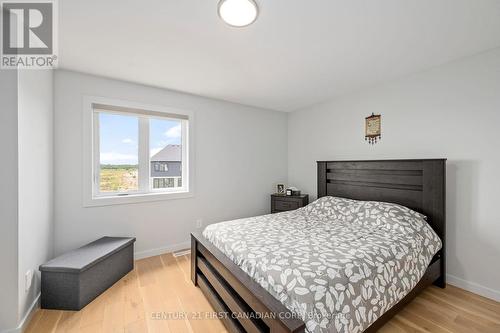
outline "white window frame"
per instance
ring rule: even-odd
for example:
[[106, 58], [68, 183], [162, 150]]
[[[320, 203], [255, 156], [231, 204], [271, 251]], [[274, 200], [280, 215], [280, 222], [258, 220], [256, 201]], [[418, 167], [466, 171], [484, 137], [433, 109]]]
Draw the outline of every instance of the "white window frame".
[[[83, 203], [84, 207], [100, 206], [120, 204], [125, 204], [194, 197], [194, 121], [194, 112], [170, 107], [150, 105], [121, 100], [90, 96], [85, 96], [83, 108], [83, 160], [84, 164], [83, 171]], [[99, 193], [100, 152], [94, 147], [99, 147], [99, 118], [96, 114], [95, 109], [102, 109], [102, 112], [138, 116], [139, 120], [139, 162], [138, 191], [131, 191], [124, 193]], [[183, 118], [188, 121], [182, 121], [182, 173], [183, 177], [182, 188], [154, 189], [152, 185], [149, 141], [149, 120], [156, 117], [160, 119], [171, 118], [176, 120]]]

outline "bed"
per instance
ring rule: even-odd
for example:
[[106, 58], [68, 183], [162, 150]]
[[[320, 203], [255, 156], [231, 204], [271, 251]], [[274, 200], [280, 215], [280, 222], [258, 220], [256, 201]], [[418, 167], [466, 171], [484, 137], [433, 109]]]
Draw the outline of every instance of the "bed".
[[300, 210], [221, 223], [207, 227], [204, 233], [192, 233], [191, 278], [219, 313], [229, 332], [374, 332], [423, 289], [433, 283], [441, 287], [445, 287], [445, 159], [433, 160], [325, 161], [317, 162], [318, 200]]

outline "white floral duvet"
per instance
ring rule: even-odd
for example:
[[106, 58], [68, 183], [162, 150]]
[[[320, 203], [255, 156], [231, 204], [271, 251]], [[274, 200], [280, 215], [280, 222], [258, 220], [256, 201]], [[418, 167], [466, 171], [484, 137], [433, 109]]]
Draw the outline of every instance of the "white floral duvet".
[[433, 256], [442, 246], [441, 241], [425, 220], [424, 216], [405, 207], [389, 203], [357, 201], [333, 197], [324, 197], [298, 210], [219, 223], [208, 226], [203, 232], [204, 236], [265, 289], [306, 323], [307, 332], [361, 332], [406, 295], [423, 276]]

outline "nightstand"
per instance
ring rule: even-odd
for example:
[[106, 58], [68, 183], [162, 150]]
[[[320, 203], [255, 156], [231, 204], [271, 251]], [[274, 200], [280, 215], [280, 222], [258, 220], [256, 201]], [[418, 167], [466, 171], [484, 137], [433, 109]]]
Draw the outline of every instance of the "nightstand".
[[277, 194], [271, 194], [271, 213], [276, 213], [280, 212], [294, 210], [306, 206], [309, 202], [309, 195], [305, 194], [297, 196], [288, 196]]

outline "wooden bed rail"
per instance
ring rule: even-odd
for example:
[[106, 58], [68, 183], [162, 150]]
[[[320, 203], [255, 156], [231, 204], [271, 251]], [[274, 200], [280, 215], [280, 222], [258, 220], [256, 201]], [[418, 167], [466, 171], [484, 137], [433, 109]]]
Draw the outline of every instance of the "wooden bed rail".
[[228, 330], [232, 332], [273, 333], [291, 332], [295, 333], [304, 332], [305, 324], [294, 314], [244, 272], [226, 256], [199, 233], [191, 233], [191, 278], [194, 284], [200, 288], [220, 316]]

